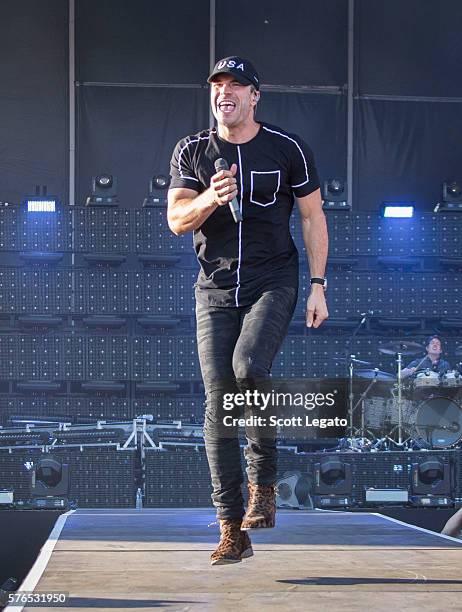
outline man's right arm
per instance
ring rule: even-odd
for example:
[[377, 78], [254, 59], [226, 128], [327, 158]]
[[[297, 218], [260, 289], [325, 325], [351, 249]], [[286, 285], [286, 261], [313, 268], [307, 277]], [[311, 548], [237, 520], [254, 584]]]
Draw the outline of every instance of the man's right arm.
[[205, 221], [219, 205], [215, 202], [214, 193], [210, 188], [198, 195], [196, 191], [185, 188], [174, 188], [169, 190], [168, 195], [168, 210], [167, 212], [168, 224], [172, 232], [177, 235], [181, 235], [189, 231], [193, 231], [202, 225]]
[[235, 175], [238, 167], [234, 163], [229, 170], [223, 170], [212, 176], [210, 187], [199, 195], [195, 190], [183, 187], [170, 189], [168, 193], [168, 205], [167, 216], [169, 227], [174, 234], [180, 235], [199, 228], [218, 206], [227, 205], [238, 193]]
[[413, 361], [409, 363], [407, 367], [401, 370], [401, 376], [402, 378], [406, 378], [412, 375], [416, 372], [416, 366], [418, 365], [419, 361], [420, 360], [413, 360]]

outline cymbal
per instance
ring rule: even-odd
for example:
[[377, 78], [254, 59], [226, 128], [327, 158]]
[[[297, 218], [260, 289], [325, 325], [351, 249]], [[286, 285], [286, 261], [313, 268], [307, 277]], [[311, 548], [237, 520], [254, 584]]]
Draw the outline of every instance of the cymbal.
[[422, 345], [412, 341], [404, 340], [394, 340], [388, 342], [384, 345], [380, 346], [378, 350], [383, 354], [394, 355], [400, 353], [403, 355], [413, 355], [420, 352], [423, 352], [425, 349]]
[[381, 381], [391, 381], [396, 380], [395, 375], [387, 372], [376, 369], [369, 369], [367, 370], [360, 370], [356, 372], [356, 376], [361, 378], [370, 379], [375, 379]]
[[372, 363], [354, 358], [338, 356], [334, 356], [333, 358], [335, 361], [342, 362], [353, 362], [353, 364], [363, 366], [372, 366]]

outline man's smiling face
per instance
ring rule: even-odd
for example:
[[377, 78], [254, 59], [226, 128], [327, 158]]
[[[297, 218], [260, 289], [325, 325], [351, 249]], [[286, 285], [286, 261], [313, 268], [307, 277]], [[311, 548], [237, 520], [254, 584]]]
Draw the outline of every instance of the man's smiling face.
[[429, 355], [438, 356], [442, 353], [442, 349], [441, 342], [438, 338], [432, 338], [427, 347], [427, 351]]
[[253, 89], [251, 85], [245, 85], [239, 82], [230, 74], [218, 74], [211, 84], [211, 103], [212, 111], [218, 123], [232, 129], [240, 125], [245, 125], [249, 120], [253, 122], [254, 108], [258, 100], [258, 93]]

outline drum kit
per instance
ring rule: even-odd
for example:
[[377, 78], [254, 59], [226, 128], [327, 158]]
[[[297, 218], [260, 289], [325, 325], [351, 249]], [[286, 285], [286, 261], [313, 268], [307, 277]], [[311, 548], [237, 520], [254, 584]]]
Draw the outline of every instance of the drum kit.
[[[462, 446], [462, 373], [458, 370], [450, 370], [441, 374], [429, 369], [419, 369], [420, 363], [412, 377], [402, 378], [403, 358], [425, 352], [425, 347], [415, 342], [404, 340], [394, 340], [380, 346], [379, 353], [394, 356], [397, 366], [395, 375], [372, 367], [372, 363], [358, 359], [354, 354], [343, 357], [335, 357], [336, 361], [348, 364], [349, 382], [349, 422], [348, 433], [350, 446], [356, 448], [390, 449], [394, 446], [407, 450], [413, 448], [444, 449]], [[371, 390], [378, 385], [383, 392], [371, 394]], [[456, 356], [462, 356], [462, 345], [456, 349]], [[359, 386], [362, 391], [358, 397], [354, 392]]]

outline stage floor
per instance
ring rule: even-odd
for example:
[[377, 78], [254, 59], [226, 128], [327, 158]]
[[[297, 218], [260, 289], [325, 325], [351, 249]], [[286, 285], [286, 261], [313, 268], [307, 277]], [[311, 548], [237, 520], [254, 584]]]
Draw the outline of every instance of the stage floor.
[[[276, 529], [258, 531], [251, 535], [256, 556], [230, 566], [209, 566], [209, 556], [218, 541], [218, 526], [208, 527], [215, 519], [212, 509], [87, 510], [81, 509], [60, 518], [41, 554], [21, 588], [37, 592], [69, 592], [69, 600], [60, 610], [175, 610], [250, 610], [257, 612], [264, 610], [325, 610], [356, 611], [360, 609], [433, 611], [462, 609], [462, 541], [445, 537], [375, 514], [316, 511], [278, 511]], [[23, 610], [52, 610], [57, 608], [26, 606]], [[9, 605], [8, 611], [21, 609]]]

